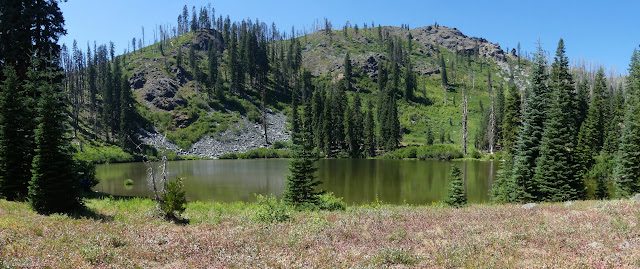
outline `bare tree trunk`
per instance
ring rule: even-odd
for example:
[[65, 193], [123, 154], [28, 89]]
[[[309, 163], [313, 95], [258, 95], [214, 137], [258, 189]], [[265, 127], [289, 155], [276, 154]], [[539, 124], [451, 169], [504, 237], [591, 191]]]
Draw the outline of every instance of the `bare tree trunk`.
[[462, 124], [462, 137], [463, 141], [462, 142], [463, 154], [467, 156], [467, 141], [468, 133], [467, 118], [468, 114], [467, 105], [466, 86], [463, 82], [462, 93], [463, 117]]
[[265, 145], [269, 144], [267, 132], [267, 118], [265, 106], [266, 98], [265, 88], [262, 82], [261, 85], [261, 100], [262, 98], [261, 105], [262, 127], [264, 132]]

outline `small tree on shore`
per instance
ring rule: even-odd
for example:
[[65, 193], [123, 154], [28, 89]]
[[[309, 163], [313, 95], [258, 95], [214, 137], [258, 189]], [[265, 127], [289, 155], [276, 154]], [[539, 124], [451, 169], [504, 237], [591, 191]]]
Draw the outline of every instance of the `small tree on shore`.
[[450, 183], [449, 188], [447, 194], [447, 198], [443, 201], [447, 204], [453, 207], [461, 207], [467, 205], [467, 197], [466, 193], [464, 189], [464, 183], [462, 178], [462, 174], [460, 168], [456, 165], [452, 165], [450, 172]]
[[[305, 131], [309, 128], [296, 128], [292, 135], [292, 140], [293, 158], [290, 163], [289, 170], [291, 174], [287, 175], [285, 189], [283, 193], [283, 201], [288, 204], [298, 208], [308, 206], [317, 205], [322, 192], [316, 190], [316, 186], [322, 183], [316, 179], [315, 173], [317, 169], [314, 165], [317, 159], [317, 154], [314, 150], [313, 140], [309, 133]], [[294, 115], [293, 121], [295, 126], [298, 126], [298, 118]], [[304, 123], [309, 125], [309, 122]]]

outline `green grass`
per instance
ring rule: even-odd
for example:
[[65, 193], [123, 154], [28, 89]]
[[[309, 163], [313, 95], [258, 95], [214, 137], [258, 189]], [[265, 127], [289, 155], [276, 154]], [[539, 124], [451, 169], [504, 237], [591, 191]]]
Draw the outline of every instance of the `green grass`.
[[123, 151], [120, 147], [113, 145], [102, 144], [92, 145], [83, 145], [82, 149], [83, 150], [75, 153], [76, 157], [82, 160], [91, 161], [95, 163], [106, 163], [129, 162], [134, 161], [134, 157], [130, 154]]
[[462, 158], [463, 156], [462, 152], [456, 145], [444, 144], [436, 144], [429, 146], [410, 146], [398, 149], [392, 152], [388, 152], [383, 155], [382, 158], [397, 159], [421, 159], [419, 160], [431, 159], [448, 160]]
[[258, 159], [281, 158], [290, 158], [291, 154], [290, 150], [286, 149], [256, 148], [258, 149], [252, 149], [244, 153], [229, 153], [223, 154], [217, 158], [221, 159]]

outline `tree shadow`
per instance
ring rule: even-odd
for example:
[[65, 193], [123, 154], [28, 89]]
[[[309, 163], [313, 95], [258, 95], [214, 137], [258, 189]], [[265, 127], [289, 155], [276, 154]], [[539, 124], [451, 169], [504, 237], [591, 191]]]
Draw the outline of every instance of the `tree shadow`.
[[89, 219], [102, 222], [102, 223], [114, 221], [114, 217], [110, 215], [106, 215], [101, 213], [96, 212], [86, 207], [85, 207], [81, 210], [68, 215], [71, 217], [75, 219]]

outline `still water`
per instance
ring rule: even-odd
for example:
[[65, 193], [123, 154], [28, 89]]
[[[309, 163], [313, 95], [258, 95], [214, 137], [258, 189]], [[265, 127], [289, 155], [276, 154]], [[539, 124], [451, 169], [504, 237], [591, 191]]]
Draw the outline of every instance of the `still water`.
[[[320, 188], [343, 198], [347, 204], [366, 204], [375, 201], [377, 197], [381, 202], [395, 204], [429, 204], [440, 201], [445, 197], [449, 179], [449, 170], [452, 163], [458, 164], [463, 172], [469, 203], [483, 203], [489, 200], [488, 194], [498, 167], [497, 162], [465, 161], [451, 162], [432, 160], [421, 161], [417, 160], [379, 160], [357, 159], [322, 159], [317, 162], [318, 170], [317, 174], [322, 183]], [[187, 199], [191, 201], [215, 201], [220, 202], [255, 201], [254, 194], [273, 195], [280, 197], [285, 185], [285, 177], [288, 172], [289, 159], [257, 159], [255, 160], [215, 160], [177, 161], [168, 163], [168, 179], [185, 178], [184, 182]], [[97, 176], [100, 182], [93, 190], [121, 196], [151, 196], [149, 188], [146, 182], [146, 166], [142, 163], [101, 164], [97, 168]], [[124, 186], [124, 179], [132, 179], [135, 183], [131, 186]]]

